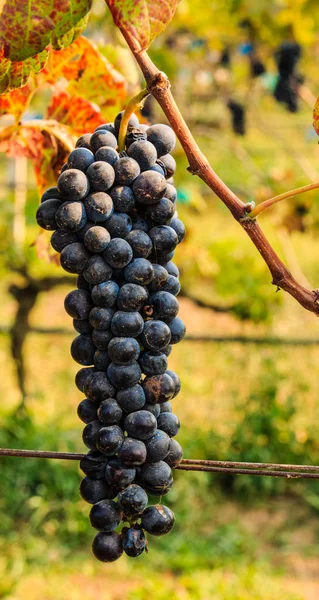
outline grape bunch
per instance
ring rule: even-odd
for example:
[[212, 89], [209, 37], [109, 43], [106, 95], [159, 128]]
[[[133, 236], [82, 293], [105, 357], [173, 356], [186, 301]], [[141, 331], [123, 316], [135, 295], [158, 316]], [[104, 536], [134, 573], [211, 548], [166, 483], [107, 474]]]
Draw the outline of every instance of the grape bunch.
[[170, 153], [175, 145], [175, 134], [168, 125], [159, 124], [148, 126], [140, 124], [134, 113], [130, 118], [125, 140], [125, 151], [118, 153], [118, 136], [123, 113], [119, 113], [114, 122], [99, 126], [94, 133], [81, 135], [62, 170], [55, 187], [48, 189], [43, 195], [36, 216], [38, 224], [46, 230], [53, 230], [51, 245], [59, 253], [62, 267], [69, 273], [77, 274], [77, 288], [65, 297], [65, 310], [72, 318], [77, 335], [71, 344], [71, 355], [82, 367], [76, 375], [76, 385], [85, 396], [78, 406], [78, 415], [84, 424], [83, 440], [89, 451], [79, 466], [85, 475], [80, 487], [82, 498], [92, 505], [90, 519], [92, 525], [98, 532], [93, 542], [93, 553], [100, 561], [111, 562], [119, 558], [123, 552], [134, 558], [147, 549], [145, 532], [159, 537], [172, 529], [175, 517], [169, 508], [160, 504], [148, 505], [148, 494], [159, 499], [171, 490], [173, 483], [172, 470], [182, 460], [182, 448], [174, 438], [180, 429], [179, 419], [172, 411], [171, 400], [179, 393], [181, 385], [177, 374], [168, 369], [168, 357], [172, 349], [185, 335], [185, 325], [178, 316], [179, 271], [172, 261], [175, 248], [185, 237], [185, 229], [176, 212], [176, 191], [172, 180], [177, 165]]

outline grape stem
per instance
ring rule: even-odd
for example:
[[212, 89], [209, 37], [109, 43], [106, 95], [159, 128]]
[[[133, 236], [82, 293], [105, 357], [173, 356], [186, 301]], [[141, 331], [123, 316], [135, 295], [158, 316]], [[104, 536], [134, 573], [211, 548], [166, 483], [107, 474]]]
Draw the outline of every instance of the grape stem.
[[130, 100], [125, 109], [121, 120], [119, 133], [118, 140], [118, 149], [121, 153], [125, 148], [125, 141], [129, 120], [132, 114], [139, 109], [143, 108], [144, 100], [150, 93], [147, 88], [145, 88], [142, 90]]
[[254, 218], [256, 217], [267, 209], [280, 201], [294, 197], [305, 192], [314, 190], [319, 188], [319, 182], [314, 182], [316, 183], [309, 184], [286, 192], [271, 198], [261, 203], [254, 208], [249, 214], [249, 218]]
[[[301, 478], [306, 479], [319, 479], [319, 466], [286, 464], [241, 462], [193, 459], [182, 459], [181, 463], [176, 467], [177, 470], [206, 472], [217, 473], [225, 473], [263, 476], [280, 477], [297, 479]], [[87, 455], [82, 453], [77, 453], [15, 449], [0, 448], [0, 456], [9, 457], [52, 459], [73, 460], [80, 461]]]
[[181, 114], [172, 94], [168, 77], [156, 67], [145, 50], [141, 50], [139, 43], [130, 32], [120, 27], [121, 32], [134, 56], [144, 76], [148, 90], [158, 102], [177, 136], [189, 161], [188, 169], [191, 173], [200, 177], [223, 202], [236, 220], [246, 232], [267, 265], [272, 277], [272, 284], [290, 294], [301, 306], [319, 316], [319, 290], [309, 290], [300, 284], [281, 260], [262, 231], [256, 219], [250, 218], [249, 210], [253, 209], [251, 205], [247, 206], [225, 183], [215, 172], [198, 146]]

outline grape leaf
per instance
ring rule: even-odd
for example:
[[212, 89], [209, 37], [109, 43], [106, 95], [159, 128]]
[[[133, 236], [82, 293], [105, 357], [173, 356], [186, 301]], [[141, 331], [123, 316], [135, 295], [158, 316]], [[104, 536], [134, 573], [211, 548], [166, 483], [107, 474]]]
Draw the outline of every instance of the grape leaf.
[[38, 73], [45, 65], [48, 59], [49, 45], [58, 50], [71, 44], [82, 32], [86, 25], [92, 0], [28, 0], [1, 0], [0, 5], [0, 93], [4, 93], [27, 84], [30, 73]]
[[313, 118], [314, 120], [313, 125], [316, 132], [319, 136], [319, 98], [318, 96], [313, 112]]
[[35, 89], [35, 80], [30, 79], [27, 85], [24, 86], [19, 89], [14, 90], [6, 94], [0, 95], [0, 116], [7, 114], [13, 115], [18, 121], [21, 116], [25, 111], [31, 99], [33, 92]]
[[47, 109], [46, 116], [49, 119], [55, 119], [60, 123], [69, 126], [75, 134], [80, 135], [87, 132], [92, 131], [101, 124], [105, 122], [98, 107], [89, 101], [83, 98], [74, 96], [66, 92], [60, 92], [53, 95], [50, 103]]
[[135, 42], [136, 47], [140, 50], [147, 49], [151, 43], [166, 27], [172, 18], [180, 0], [105, 0], [110, 10], [116, 25], [124, 32], [128, 32]]

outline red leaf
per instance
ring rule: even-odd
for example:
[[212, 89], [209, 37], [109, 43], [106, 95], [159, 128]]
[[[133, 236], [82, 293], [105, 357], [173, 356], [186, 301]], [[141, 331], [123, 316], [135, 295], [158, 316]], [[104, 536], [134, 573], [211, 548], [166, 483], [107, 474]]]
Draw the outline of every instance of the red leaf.
[[46, 115], [48, 119], [54, 119], [61, 123], [70, 127], [76, 134], [80, 135], [89, 131], [94, 131], [94, 129], [104, 122], [104, 120], [98, 107], [92, 103], [80, 97], [75, 97], [65, 92], [55, 94], [52, 98], [49, 106], [48, 106]]
[[179, 0], [105, 0], [112, 14], [115, 24], [124, 32], [128, 32], [133, 39], [138, 50], [147, 49], [151, 43], [166, 27], [172, 18], [176, 9]]

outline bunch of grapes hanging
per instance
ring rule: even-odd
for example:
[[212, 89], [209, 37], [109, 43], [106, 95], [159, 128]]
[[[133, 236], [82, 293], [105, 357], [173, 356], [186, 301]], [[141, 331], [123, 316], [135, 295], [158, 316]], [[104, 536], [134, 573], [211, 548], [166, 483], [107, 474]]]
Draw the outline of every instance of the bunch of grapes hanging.
[[118, 136], [123, 113], [119, 113], [114, 122], [99, 126], [94, 133], [82, 135], [61, 171], [56, 187], [48, 189], [43, 195], [36, 215], [38, 224], [46, 230], [54, 230], [51, 240], [52, 247], [59, 253], [62, 267], [69, 273], [77, 274], [77, 288], [66, 296], [65, 307], [78, 334], [71, 345], [72, 358], [82, 366], [76, 376], [76, 385], [85, 396], [78, 406], [78, 416], [85, 424], [83, 440], [89, 450], [80, 467], [85, 474], [80, 487], [82, 498], [93, 505], [90, 514], [91, 524], [98, 532], [93, 542], [93, 553], [99, 560], [110, 562], [119, 558], [123, 552], [134, 558], [147, 549], [146, 533], [158, 536], [168, 533], [174, 525], [174, 513], [162, 504], [148, 505], [148, 494], [161, 499], [173, 486], [172, 470], [182, 460], [182, 449], [174, 438], [180, 429], [179, 419], [172, 411], [171, 400], [180, 392], [180, 380], [176, 373], [168, 369], [168, 357], [172, 349], [185, 335], [185, 325], [178, 315], [179, 271], [172, 261], [175, 248], [185, 237], [185, 229], [176, 212], [176, 191], [172, 179], [177, 165], [170, 153], [175, 145], [175, 133], [166, 125], [141, 125], [134, 113], [130, 118], [125, 141], [125, 151], [118, 153]]

